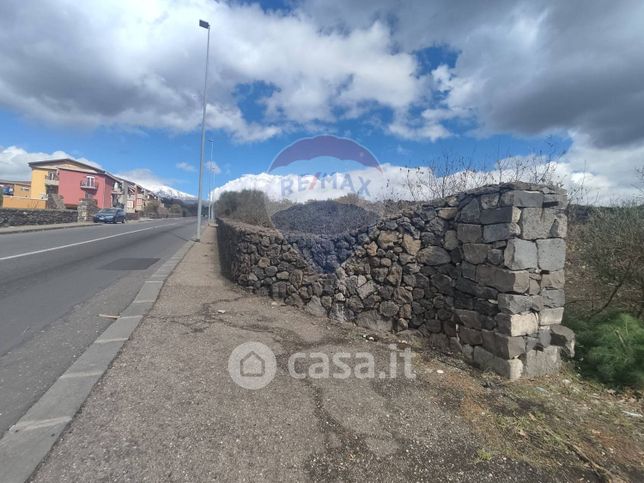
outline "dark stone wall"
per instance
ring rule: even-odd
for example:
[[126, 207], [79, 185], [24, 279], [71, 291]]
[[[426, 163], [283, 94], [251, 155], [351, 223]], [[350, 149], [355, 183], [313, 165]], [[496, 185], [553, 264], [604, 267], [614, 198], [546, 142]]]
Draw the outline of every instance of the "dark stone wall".
[[11, 226], [34, 225], [53, 224], [78, 222], [78, 214], [77, 210], [26, 210], [20, 209], [0, 208], [0, 226]]
[[566, 218], [563, 210], [567, 204], [565, 192], [545, 186], [520, 183], [511, 183], [480, 188], [408, 209], [399, 215], [365, 228], [330, 237], [282, 233], [225, 219], [218, 220], [218, 240], [223, 270], [229, 278], [247, 289], [302, 308], [312, 314], [353, 322], [364, 327], [398, 332], [403, 336], [423, 336], [429, 344], [442, 350], [461, 353], [469, 362], [512, 379], [555, 372], [559, 369], [562, 346], [571, 352], [574, 346], [574, 335], [559, 325], [563, 316]]

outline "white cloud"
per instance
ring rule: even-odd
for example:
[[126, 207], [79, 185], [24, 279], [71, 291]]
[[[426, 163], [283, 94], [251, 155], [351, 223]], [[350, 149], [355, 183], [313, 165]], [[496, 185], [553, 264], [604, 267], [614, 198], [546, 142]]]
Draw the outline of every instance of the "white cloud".
[[[478, 123], [480, 136], [503, 132], [529, 136], [550, 133], [577, 133], [587, 135], [596, 147], [626, 146], [644, 143], [644, 88], [640, 80], [644, 75], [644, 57], [640, 53], [644, 41], [644, 3], [627, 0], [612, 1], [609, 10], [604, 4], [575, 0], [498, 0], [494, 2], [440, 0], [395, 2], [384, 0], [303, 0], [299, 7], [303, 15], [313, 19], [325, 29], [339, 31], [366, 28], [374, 22], [387, 21], [392, 25], [392, 38], [402, 51], [411, 52], [438, 46], [451, 50], [457, 58], [454, 67], [440, 66], [431, 72], [431, 90], [436, 104], [422, 106], [429, 108], [445, 108]], [[400, 123], [394, 123], [393, 132], [407, 138], [439, 137], [442, 133], [431, 126], [423, 132], [423, 126], [406, 129]]]
[[[540, 182], [539, 177], [547, 173], [549, 179], [576, 194], [575, 202], [602, 205], [633, 199], [641, 195], [643, 186], [635, 177], [635, 168], [644, 167], [644, 145], [636, 150], [602, 150], [584, 145], [582, 141], [576, 141], [571, 150], [562, 157], [551, 160], [539, 154], [506, 158], [498, 162], [505, 167], [502, 171], [493, 167], [488, 171], [462, 171], [466, 167], [456, 164], [449, 168], [438, 162], [436, 174], [427, 166], [411, 168], [386, 163], [381, 165], [382, 172], [371, 168], [358, 169], [338, 174], [335, 185], [330, 178], [324, 183], [312, 176], [278, 175], [269, 173], [247, 174], [230, 181], [213, 191], [215, 199], [225, 191], [239, 191], [243, 189], [256, 189], [264, 192], [272, 199], [286, 198], [296, 202], [303, 202], [313, 199], [332, 199], [357, 191], [366, 185], [366, 190], [359, 194], [373, 201], [388, 199], [417, 200], [428, 200], [483, 185], [511, 181], [518, 179], [530, 182]], [[446, 168], [451, 173], [444, 177], [440, 176]], [[349, 176], [351, 182], [344, 184], [345, 175]]]
[[181, 170], [183, 171], [190, 172], [192, 173], [197, 171], [197, 169], [192, 164], [185, 162], [180, 162], [175, 165], [176, 168]]
[[220, 167], [217, 163], [209, 161], [205, 163], [205, 169], [209, 172], [211, 172], [215, 174], [218, 174], [222, 172]]
[[[0, 104], [28, 116], [56, 124], [67, 123], [89, 126], [109, 125], [189, 131], [199, 127], [206, 32], [197, 26], [197, 19], [204, 18], [211, 22], [211, 58], [208, 94], [208, 128], [225, 130], [238, 142], [254, 142], [266, 140], [296, 126], [312, 122], [334, 122], [338, 115], [357, 115], [368, 104], [403, 110], [420, 97], [426, 81], [416, 75], [417, 63], [411, 53], [395, 50], [388, 27], [378, 22], [347, 32], [323, 31], [315, 21], [295, 13], [266, 13], [259, 6], [199, 0], [178, 3], [172, 0], [77, 2], [46, 0], [37, 4], [8, 0], [0, 5]], [[271, 88], [259, 102], [268, 111], [265, 118], [255, 120], [250, 113], [241, 111], [234, 96], [237, 86], [261, 82]]]
[[38, 161], [67, 158], [75, 159], [81, 162], [100, 168], [100, 164], [84, 158], [77, 158], [63, 151], [56, 151], [52, 153], [36, 152], [29, 152], [20, 147], [14, 146], [3, 148], [0, 145], [0, 178], [16, 180], [31, 180], [31, 170], [28, 163]]

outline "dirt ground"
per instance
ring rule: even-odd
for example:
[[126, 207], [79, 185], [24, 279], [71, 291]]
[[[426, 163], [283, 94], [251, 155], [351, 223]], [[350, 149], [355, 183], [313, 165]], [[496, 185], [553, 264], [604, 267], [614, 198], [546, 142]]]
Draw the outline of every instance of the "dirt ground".
[[[393, 334], [371, 334], [350, 324], [337, 323], [245, 293], [219, 275], [212, 230], [186, 256], [168, 280], [158, 300], [35, 475], [32, 481], [260, 481], [644, 481], [644, 407], [634, 395], [613, 393], [584, 382], [570, 371], [548, 378], [510, 382], [472, 368], [460, 360], [422, 348], [416, 349], [412, 360], [417, 379], [295, 379], [287, 373], [287, 355], [297, 351], [349, 352], [369, 351], [380, 365], [389, 359], [392, 343], [399, 351], [418, 341], [401, 341]], [[261, 342], [275, 350], [278, 374], [267, 387], [252, 392], [234, 384], [227, 371], [228, 356], [238, 344], [251, 340]]]

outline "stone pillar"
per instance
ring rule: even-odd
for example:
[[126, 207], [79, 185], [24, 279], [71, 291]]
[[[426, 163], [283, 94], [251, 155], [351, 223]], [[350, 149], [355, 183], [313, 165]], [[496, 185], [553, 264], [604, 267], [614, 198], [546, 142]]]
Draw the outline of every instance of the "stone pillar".
[[462, 256], [459, 279], [455, 287], [472, 297], [456, 297], [455, 312], [458, 325], [458, 339], [467, 360], [482, 368], [491, 369], [508, 378], [515, 379], [521, 376], [538, 376], [558, 371], [560, 367], [562, 345], [571, 353], [574, 347], [574, 336], [570, 330], [560, 326], [564, 308], [564, 285], [565, 241], [567, 220], [563, 210], [567, 204], [565, 192], [544, 186], [513, 183], [472, 191], [460, 202], [456, 228]]

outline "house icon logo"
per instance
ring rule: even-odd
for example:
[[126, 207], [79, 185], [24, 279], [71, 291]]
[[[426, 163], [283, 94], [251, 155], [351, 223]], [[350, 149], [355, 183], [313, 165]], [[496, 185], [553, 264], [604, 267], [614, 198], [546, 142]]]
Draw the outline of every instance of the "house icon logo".
[[265, 373], [265, 362], [258, 354], [251, 350], [240, 362], [240, 374], [244, 377], [263, 377]]
[[228, 361], [228, 371], [233, 381], [238, 385], [244, 388], [253, 390], [262, 388], [269, 384], [275, 376], [277, 367], [275, 356], [272, 350], [264, 344], [257, 342], [247, 342], [236, 347], [232, 352]]

